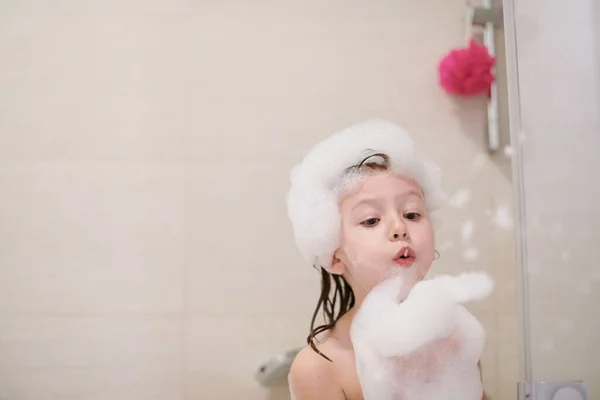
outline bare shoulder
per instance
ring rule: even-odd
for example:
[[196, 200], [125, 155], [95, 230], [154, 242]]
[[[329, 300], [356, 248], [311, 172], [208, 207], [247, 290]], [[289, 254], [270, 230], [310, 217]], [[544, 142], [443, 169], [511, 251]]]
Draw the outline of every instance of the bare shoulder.
[[289, 378], [290, 388], [295, 400], [344, 400], [345, 396], [337, 378], [337, 375], [332, 363], [324, 358], [309, 347], [304, 347], [295, 358], [290, 370]]

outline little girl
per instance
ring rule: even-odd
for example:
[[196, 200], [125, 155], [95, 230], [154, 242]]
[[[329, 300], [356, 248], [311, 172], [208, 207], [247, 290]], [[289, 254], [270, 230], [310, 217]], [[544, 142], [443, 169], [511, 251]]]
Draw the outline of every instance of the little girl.
[[[459, 303], [485, 298], [491, 289], [491, 284], [480, 276], [448, 277], [423, 281], [436, 257], [435, 242], [429, 213], [439, 207], [445, 198], [437, 167], [419, 155], [410, 137], [400, 128], [387, 121], [375, 120], [352, 126], [329, 137], [315, 146], [292, 172], [287, 206], [298, 248], [305, 259], [322, 273], [321, 293], [312, 319], [308, 345], [296, 356], [289, 375], [290, 389], [294, 400], [386, 400], [440, 400], [463, 397], [459, 400], [472, 400], [484, 398], [478, 364], [483, 346], [483, 328]], [[323, 325], [315, 326], [320, 309], [326, 319]]]

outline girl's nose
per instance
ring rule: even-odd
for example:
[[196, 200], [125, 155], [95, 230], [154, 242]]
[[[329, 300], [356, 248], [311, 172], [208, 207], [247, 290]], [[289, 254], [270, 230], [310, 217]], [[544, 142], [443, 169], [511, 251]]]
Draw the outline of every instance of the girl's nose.
[[392, 241], [408, 240], [408, 234], [405, 223], [398, 223], [391, 231], [389, 236], [389, 240]]

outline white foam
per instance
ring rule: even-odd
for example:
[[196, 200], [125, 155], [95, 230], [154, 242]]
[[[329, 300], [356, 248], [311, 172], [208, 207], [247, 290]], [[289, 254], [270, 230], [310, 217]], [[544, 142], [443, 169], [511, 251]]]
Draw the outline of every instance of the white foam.
[[461, 235], [463, 243], [470, 243], [470, 242], [472, 238], [475, 227], [474, 223], [472, 220], [468, 220], [463, 222], [461, 226]]
[[441, 176], [436, 165], [417, 152], [414, 142], [403, 129], [385, 120], [372, 120], [357, 124], [333, 134], [313, 147], [299, 164], [290, 172], [291, 186], [287, 196], [287, 207], [297, 245], [302, 255], [310, 264], [322, 266], [326, 268], [330, 265], [333, 253], [339, 244], [339, 230], [338, 195], [357, 177], [351, 176], [349, 180], [342, 180], [346, 170], [361, 163], [365, 157], [382, 152], [389, 157], [391, 171], [396, 173], [407, 174], [417, 181], [423, 190], [426, 204], [430, 211], [437, 209], [446, 199], [441, 183]]
[[461, 208], [465, 206], [471, 199], [471, 192], [467, 189], [461, 189], [456, 192], [449, 198], [448, 203], [452, 206], [456, 208]]
[[515, 153], [515, 151], [513, 147], [511, 146], [505, 146], [503, 151], [505, 156], [509, 158], [513, 157]]
[[443, 400], [448, 399], [481, 400], [483, 392], [478, 363], [481, 357], [485, 340], [485, 332], [481, 324], [467, 310], [462, 304], [485, 299], [491, 294], [494, 284], [492, 278], [483, 273], [464, 273], [457, 276], [442, 275], [416, 284], [402, 303], [398, 300], [406, 288], [407, 277], [399, 275], [380, 284], [366, 297], [352, 323], [351, 336], [356, 357], [357, 369], [365, 400]]
[[462, 254], [462, 259], [467, 262], [473, 262], [478, 259], [480, 253], [478, 249], [474, 247], [470, 247], [466, 249], [465, 249]]
[[502, 205], [495, 210], [493, 217], [493, 221], [496, 227], [500, 228], [505, 230], [512, 229], [514, 225], [514, 221], [511, 207], [507, 205]]

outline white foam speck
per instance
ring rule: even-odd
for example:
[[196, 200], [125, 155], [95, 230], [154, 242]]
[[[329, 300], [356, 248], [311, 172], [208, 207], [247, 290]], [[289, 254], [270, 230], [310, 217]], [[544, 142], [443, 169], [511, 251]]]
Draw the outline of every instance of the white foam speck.
[[450, 198], [448, 201], [450, 205], [456, 208], [460, 208], [466, 205], [471, 199], [471, 193], [469, 190], [465, 189], [461, 189], [454, 193]]
[[506, 146], [505, 148], [504, 146], [504, 155], [509, 158], [510, 158], [515, 154], [515, 150], [510, 146]]
[[513, 217], [512, 214], [511, 209], [508, 205], [504, 205], [497, 208], [494, 213], [493, 217], [493, 221], [496, 227], [503, 229], [512, 229], [514, 225]]
[[479, 256], [479, 252], [476, 248], [472, 247], [470, 247], [464, 251], [462, 257], [464, 261], [471, 262], [475, 261]]
[[463, 223], [461, 227], [461, 235], [463, 243], [469, 243], [473, 235], [474, 230], [475, 226], [472, 220], [468, 220], [464, 222]]

